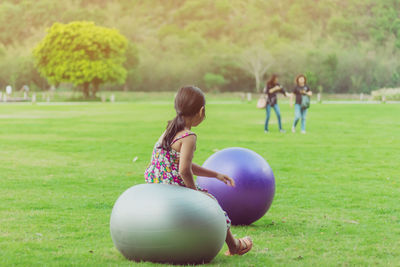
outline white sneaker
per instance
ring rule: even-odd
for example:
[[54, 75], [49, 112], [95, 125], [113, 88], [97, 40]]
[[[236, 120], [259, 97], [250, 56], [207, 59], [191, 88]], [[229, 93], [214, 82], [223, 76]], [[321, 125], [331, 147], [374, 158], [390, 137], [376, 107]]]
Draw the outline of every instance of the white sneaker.
[[304, 130], [301, 131], [302, 134], [306, 134], [306, 131]]
[[296, 132], [295, 127], [292, 126], [292, 132], [295, 133]]
[[266, 130], [263, 132], [266, 133], [266, 134], [270, 132]]

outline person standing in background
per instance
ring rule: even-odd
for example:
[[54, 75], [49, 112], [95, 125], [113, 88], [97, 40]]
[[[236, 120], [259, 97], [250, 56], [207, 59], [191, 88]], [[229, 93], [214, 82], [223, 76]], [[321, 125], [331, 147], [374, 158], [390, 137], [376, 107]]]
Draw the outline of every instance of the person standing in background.
[[285, 131], [282, 127], [280, 110], [277, 101], [277, 94], [280, 93], [286, 96], [286, 93], [284, 89], [278, 82], [278, 76], [274, 73], [266, 84], [266, 87], [264, 88], [264, 92], [267, 96], [266, 114], [265, 127], [264, 126], [265, 133], [268, 133], [269, 129], [268, 128], [269, 121], [271, 113], [271, 108], [273, 108], [277, 117], [279, 129], [280, 132], [284, 133]]
[[296, 86], [293, 91], [293, 94], [291, 94], [291, 107], [293, 104], [293, 96], [295, 96], [296, 97], [295, 102], [295, 115], [293, 124], [292, 128], [292, 132], [295, 133], [295, 129], [298, 122], [301, 117], [301, 133], [304, 134], [306, 133], [306, 127], [305, 127], [307, 111], [308, 107], [304, 103], [305, 100], [304, 97], [308, 97], [308, 104], [309, 102], [309, 97], [312, 96], [312, 92], [310, 88], [307, 86], [306, 81], [306, 77], [302, 74], [301, 74], [296, 77]]

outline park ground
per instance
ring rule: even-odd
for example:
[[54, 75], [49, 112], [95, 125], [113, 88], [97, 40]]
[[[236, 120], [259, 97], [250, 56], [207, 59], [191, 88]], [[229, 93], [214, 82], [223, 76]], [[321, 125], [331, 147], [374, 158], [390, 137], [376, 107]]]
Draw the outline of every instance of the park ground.
[[[400, 105], [391, 104], [313, 104], [309, 110], [306, 135], [290, 132], [293, 110], [286, 104], [281, 104], [283, 123], [287, 133], [280, 134], [273, 113], [269, 134], [263, 132], [264, 110], [256, 110], [254, 99], [251, 103], [212, 98], [208, 103], [206, 121], [194, 130], [198, 135], [197, 149], [194, 161], [201, 164], [216, 150], [228, 147], [244, 147], [254, 150], [265, 158], [273, 169], [276, 180], [276, 195], [270, 210], [263, 218], [249, 226], [232, 228], [237, 237], [249, 235], [254, 239], [254, 249], [244, 256], [225, 257], [226, 245], [209, 266], [400, 266], [400, 152]], [[174, 113], [172, 101], [168, 98], [164, 101], [154, 102], [149, 99], [134, 102], [118, 103], [10, 104], [0, 104], [0, 266], [128, 266], [134, 264], [124, 259], [114, 247], [109, 232], [109, 220], [113, 205], [120, 194], [130, 186], [144, 182], [143, 172], [149, 161], [153, 145]], [[152, 263], [141, 263], [146, 267]]]

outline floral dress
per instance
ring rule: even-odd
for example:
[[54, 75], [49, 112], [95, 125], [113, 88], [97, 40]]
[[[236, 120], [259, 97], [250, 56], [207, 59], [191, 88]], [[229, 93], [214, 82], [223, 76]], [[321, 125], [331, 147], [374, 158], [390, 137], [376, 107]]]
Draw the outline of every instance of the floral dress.
[[[176, 185], [186, 187], [183, 180], [179, 173], [179, 164], [180, 154], [181, 153], [171, 148], [170, 150], [163, 149], [158, 141], [154, 146], [150, 164], [145, 171], [144, 175], [146, 183], [155, 183]], [[171, 145], [177, 141], [191, 135], [196, 135], [192, 132], [187, 132], [182, 135], [174, 139]], [[208, 193], [206, 189], [203, 189], [196, 185], [197, 189], [198, 190], [208, 194], [210, 196], [217, 201], [214, 196]], [[231, 221], [225, 212], [226, 221], [229, 229]]]

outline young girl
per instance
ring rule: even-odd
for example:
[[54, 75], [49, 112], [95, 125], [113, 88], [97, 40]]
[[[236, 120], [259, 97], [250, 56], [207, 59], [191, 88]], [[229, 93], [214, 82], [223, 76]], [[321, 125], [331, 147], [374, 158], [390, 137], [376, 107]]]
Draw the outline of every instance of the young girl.
[[301, 118], [301, 133], [304, 134], [306, 133], [305, 126], [306, 117], [307, 113], [307, 108], [301, 108], [302, 96], [303, 95], [312, 96], [312, 92], [310, 88], [307, 86], [306, 81], [306, 77], [302, 74], [301, 74], [296, 77], [296, 87], [294, 88], [293, 93], [291, 96], [291, 106], [292, 104], [293, 106], [292, 101], [293, 96], [295, 96], [295, 116], [292, 128], [292, 132], [294, 133], [295, 132], [295, 128], [300, 118]]
[[[161, 183], [187, 187], [196, 190], [201, 191], [213, 198], [207, 191], [197, 186], [194, 181], [193, 175], [215, 178], [225, 183], [230, 186], [234, 186], [234, 180], [223, 174], [212, 171], [202, 167], [192, 162], [196, 145], [196, 134], [191, 132], [191, 128], [200, 124], [205, 119], [205, 98], [203, 93], [198, 87], [188, 86], [180, 89], [176, 95], [175, 102], [176, 117], [168, 123], [166, 130], [155, 144], [150, 164], [144, 174], [147, 183]], [[246, 237], [239, 239], [234, 238], [230, 230], [230, 221], [226, 214], [228, 227], [226, 241], [229, 249], [224, 255], [242, 255], [248, 252], [252, 247], [253, 242], [250, 237]]]

